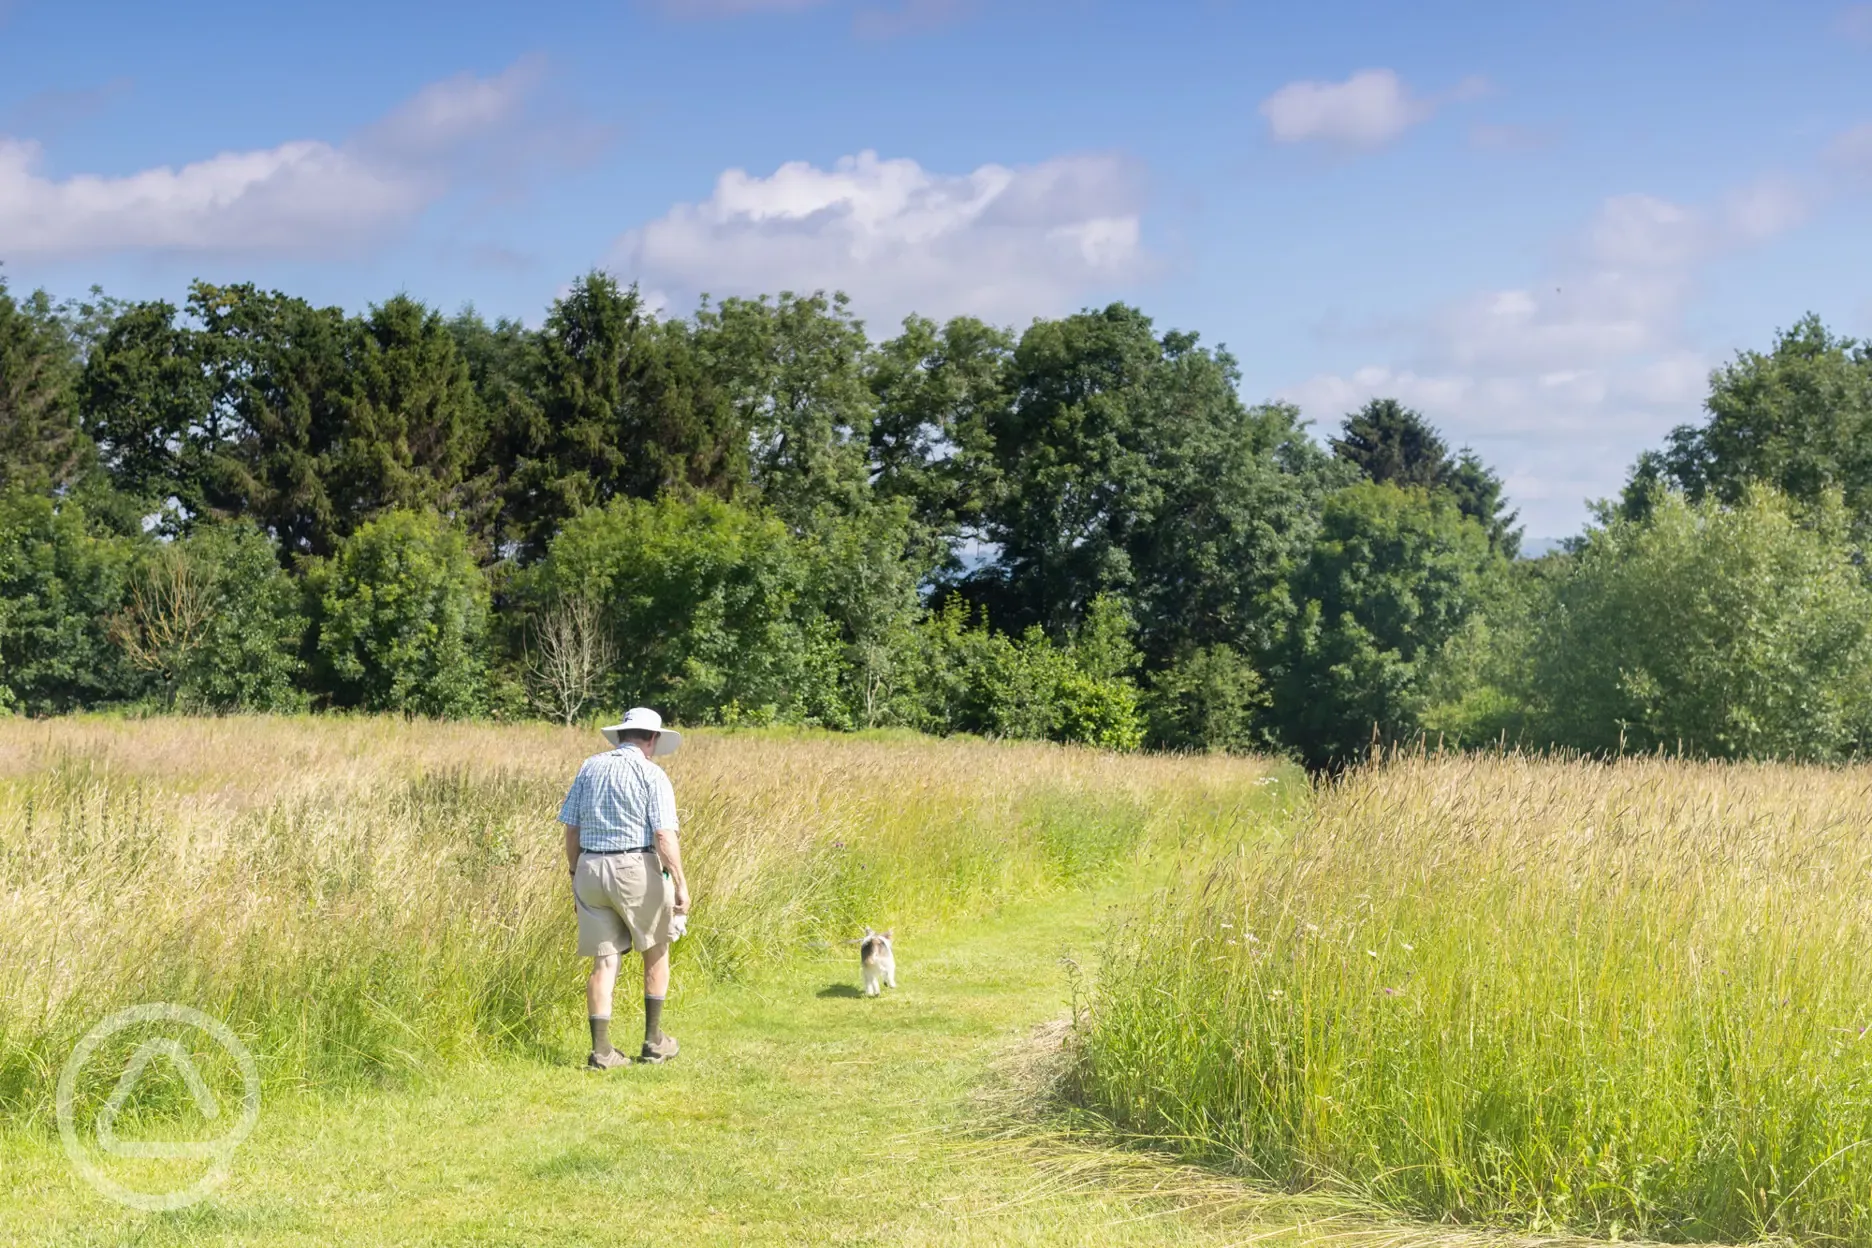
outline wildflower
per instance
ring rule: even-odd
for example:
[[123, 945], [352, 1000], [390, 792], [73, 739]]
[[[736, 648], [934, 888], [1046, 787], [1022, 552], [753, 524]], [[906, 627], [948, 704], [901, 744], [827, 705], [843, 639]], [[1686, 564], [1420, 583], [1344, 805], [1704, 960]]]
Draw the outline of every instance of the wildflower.
[[1406, 952], [1414, 951], [1414, 947], [1411, 943], [1405, 942], [1401, 942], [1401, 946]]
[[835, 849], [841, 850], [845, 848], [845, 843], [841, 840], [835, 840], [832, 847]]
[[1369, 948], [1366, 952], [1367, 956], [1375, 959], [1379, 956], [1376, 951]]

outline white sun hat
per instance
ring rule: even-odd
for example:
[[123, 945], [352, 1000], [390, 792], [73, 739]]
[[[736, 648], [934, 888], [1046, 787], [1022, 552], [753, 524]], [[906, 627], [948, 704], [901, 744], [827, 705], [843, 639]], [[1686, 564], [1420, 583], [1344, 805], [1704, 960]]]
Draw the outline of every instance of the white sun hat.
[[627, 731], [642, 731], [657, 734], [649, 757], [661, 757], [673, 754], [679, 749], [682, 738], [679, 732], [665, 728], [658, 712], [649, 708], [637, 707], [628, 710], [623, 720], [600, 730], [607, 741], [614, 747], [619, 745], [622, 734]]

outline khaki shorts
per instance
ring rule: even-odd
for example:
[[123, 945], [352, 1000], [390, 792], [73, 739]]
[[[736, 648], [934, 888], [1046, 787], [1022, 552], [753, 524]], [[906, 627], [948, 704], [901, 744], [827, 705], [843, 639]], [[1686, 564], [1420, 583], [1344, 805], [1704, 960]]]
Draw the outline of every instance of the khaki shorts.
[[664, 876], [656, 853], [595, 854], [581, 853], [572, 880], [578, 919], [578, 955], [596, 957], [653, 949], [669, 941], [674, 902], [674, 887]]

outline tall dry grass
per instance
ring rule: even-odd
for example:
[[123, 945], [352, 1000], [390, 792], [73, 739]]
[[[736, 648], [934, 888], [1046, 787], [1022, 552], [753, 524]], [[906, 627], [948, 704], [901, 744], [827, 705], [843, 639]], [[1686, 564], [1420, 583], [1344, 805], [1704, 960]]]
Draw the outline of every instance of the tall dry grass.
[[[583, 1006], [571, 903], [556, 812], [577, 763], [603, 743], [578, 730], [307, 717], [294, 719], [0, 721], [0, 1122], [45, 1116], [60, 1067], [78, 1037], [116, 1007], [149, 1000], [187, 1003], [228, 1021], [253, 1047], [271, 1087], [382, 1077], [494, 1046], [556, 1045], [576, 1031]], [[671, 762], [696, 906], [690, 935], [676, 948], [677, 989], [781, 956], [806, 941], [843, 939], [865, 921], [902, 927], [936, 921], [1018, 894], [1072, 886], [1098, 876], [1152, 838], [1222, 827], [1265, 769], [1230, 761], [1133, 759], [1041, 745], [697, 734]]]
[[1325, 789], [1288, 837], [1230, 850], [1120, 937], [1080, 1036], [1078, 1095], [1121, 1127], [1295, 1190], [1347, 1190], [1423, 1216], [1666, 1239], [1740, 1239], [1768, 1235], [1872, 1243], [1872, 770], [1626, 760], [1612, 765], [1522, 758], [1409, 758], [1360, 771]]

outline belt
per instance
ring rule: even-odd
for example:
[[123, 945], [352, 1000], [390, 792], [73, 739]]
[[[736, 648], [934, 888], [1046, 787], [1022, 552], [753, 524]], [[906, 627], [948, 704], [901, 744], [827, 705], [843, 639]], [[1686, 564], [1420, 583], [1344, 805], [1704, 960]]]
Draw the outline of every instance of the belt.
[[597, 850], [587, 849], [581, 846], [580, 853], [598, 856], [610, 856], [626, 854], [647, 854], [656, 852], [654, 845], [649, 846], [610, 850]]

